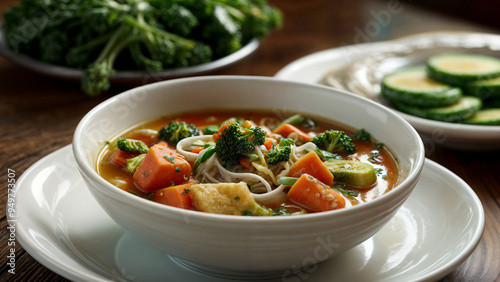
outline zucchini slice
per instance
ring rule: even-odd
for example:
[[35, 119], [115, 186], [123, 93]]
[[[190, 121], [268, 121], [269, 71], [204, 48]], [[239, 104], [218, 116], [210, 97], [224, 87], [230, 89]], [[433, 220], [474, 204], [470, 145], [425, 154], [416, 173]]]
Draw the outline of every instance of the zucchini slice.
[[453, 53], [451, 54], [444, 54], [436, 55], [430, 58], [427, 63], [427, 72], [430, 77], [438, 81], [449, 84], [462, 86], [474, 81], [493, 78], [500, 76], [500, 60], [490, 56], [470, 54], [459, 54]]
[[464, 86], [464, 90], [467, 94], [479, 97], [484, 99], [491, 97], [500, 97], [500, 76], [495, 78], [487, 79], [473, 82]]
[[471, 96], [463, 96], [458, 102], [452, 105], [443, 107], [429, 108], [415, 107], [402, 104], [393, 103], [393, 105], [396, 109], [411, 115], [434, 120], [448, 122], [458, 122], [468, 118], [475, 114], [482, 106], [482, 102], [479, 98]]
[[429, 78], [426, 71], [425, 67], [415, 67], [413, 68], [405, 69], [385, 76], [381, 85], [381, 95], [391, 101], [419, 107], [432, 107], [447, 106], [456, 103], [462, 95], [462, 91], [460, 88], [441, 83]]
[[359, 188], [364, 188], [371, 187], [377, 180], [376, 172], [373, 166], [369, 164], [360, 161], [352, 160], [329, 160], [324, 163], [329, 170], [333, 175], [335, 181]]
[[493, 108], [491, 109], [486, 109], [478, 111], [478, 112], [469, 118], [463, 121], [463, 123], [469, 124], [480, 125], [500, 125], [500, 108]]

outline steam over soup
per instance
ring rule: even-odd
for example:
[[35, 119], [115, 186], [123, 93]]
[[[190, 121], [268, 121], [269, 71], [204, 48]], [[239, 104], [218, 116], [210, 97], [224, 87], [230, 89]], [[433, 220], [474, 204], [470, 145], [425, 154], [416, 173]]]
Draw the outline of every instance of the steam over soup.
[[354, 131], [325, 120], [297, 115], [286, 115], [269, 112], [212, 111], [188, 113], [173, 117], [166, 117], [136, 126], [108, 144], [101, 152], [97, 169], [99, 174], [112, 184], [126, 191], [156, 202], [180, 208], [220, 214], [264, 216], [312, 213], [339, 209], [369, 201], [385, 193], [394, 187], [398, 177], [396, 163], [388, 150], [382, 144], [374, 142], [366, 129]]

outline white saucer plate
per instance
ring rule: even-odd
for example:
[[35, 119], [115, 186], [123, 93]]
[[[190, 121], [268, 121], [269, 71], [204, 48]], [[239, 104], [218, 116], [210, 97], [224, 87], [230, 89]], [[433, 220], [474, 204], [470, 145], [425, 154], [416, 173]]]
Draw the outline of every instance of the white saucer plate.
[[[371, 99], [390, 107], [389, 103], [379, 96], [380, 82], [384, 75], [404, 67], [424, 64], [431, 55], [447, 52], [464, 52], [481, 54], [500, 57], [500, 36], [492, 34], [457, 32], [436, 32], [415, 35], [394, 40], [343, 46], [314, 53], [301, 58], [289, 64], [276, 73], [275, 78], [316, 84], [317, 83], [330, 85]], [[425, 142], [452, 148], [479, 151], [500, 150], [500, 126], [488, 126], [441, 122], [410, 115], [394, 110], [401, 116], [409, 122], [422, 136]]]
[[[16, 183], [16, 214], [7, 219], [17, 221], [17, 239], [24, 249], [39, 262], [60, 275], [75, 281], [231, 281], [199, 273], [184, 266], [175, 259], [149, 246], [139, 239], [129, 234], [108, 217], [89, 193], [77, 169], [70, 146], [66, 146], [40, 160], [26, 171]], [[478, 197], [466, 183], [451, 172], [434, 162], [426, 159], [422, 176], [413, 193], [397, 214], [379, 233], [353, 249], [294, 276], [287, 272], [275, 281], [390, 281], [433, 281], [442, 278], [466, 260], [476, 247], [482, 235], [484, 227], [484, 212]]]

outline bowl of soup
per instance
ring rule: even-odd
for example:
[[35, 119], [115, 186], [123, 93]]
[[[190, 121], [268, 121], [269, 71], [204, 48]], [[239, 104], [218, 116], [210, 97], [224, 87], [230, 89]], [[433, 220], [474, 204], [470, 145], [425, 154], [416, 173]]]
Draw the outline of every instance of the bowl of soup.
[[169, 255], [183, 265], [217, 276], [247, 278], [286, 277], [354, 247], [371, 237], [387, 223], [403, 204], [417, 183], [425, 160], [423, 144], [415, 130], [403, 119], [384, 106], [363, 98], [327, 87], [253, 76], [208, 76], [172, 80], [139, 87], [110, 98], [94, 108], [81, 121], [74, 132], [73, 151], [79, 169], [91, 194], [113, 220], [129, 232]]

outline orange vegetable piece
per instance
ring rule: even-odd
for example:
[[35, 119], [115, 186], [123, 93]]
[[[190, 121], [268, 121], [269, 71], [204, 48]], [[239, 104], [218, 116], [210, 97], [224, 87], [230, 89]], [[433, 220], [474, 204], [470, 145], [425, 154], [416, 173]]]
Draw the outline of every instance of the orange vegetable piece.
[[162, 142], [151, 147], [145, 157], [141, 164], [137, 169], [133, 176], [134, 181], [140, 189], [146, 192], [151, 192], [160, 188], [169, 186], [182, 184], [190, 179], [191, 173], [191, 166], [185, 158], [174, 150], [169, 148], [166, 143]]
[[193, 208], [191, 196], [189, 192], [189, 188], [194, 182], [189, 182], [184, 184], [168, 187], [162, 188], [155, 191], [153, 196], [152, 201], [163, 204], [180, 208], [192, 210]]
[[277, 128], [273, 131], [274, 133], [279, 134], [285, 137], [289, 137], [288, 136], [293, 133], [296, 133], [298, 137], [298, 140], [305, 142], [308, 142], [312, 140], [312, 137], [296, 127], [290, 124], [283, 124]]
[[118, 150], [114, 152], [111, 157], [111, 161], [115, 164], [121, 167], [127, 166], [126, 165], [127, 159], [129, 159], [135, 157], [139, 155], [139, 153], [126, 152], [121, 150]]
[[270, 150], [271, 149], [273, 144], [278, 145], [278, 143], [272, 139], [266, 138], [266, 139], [263, 145], [264, 145], [267, 150]]
[[193, 153], [197, 153], [197, 154], [201, 152], [204, 148], [205, 147], [199, 146], [195, 147], [190, 151]]
[[288, 196], [291, 201], [307, 210], [314, 212], [319, 212], [333, 210], [343, 208], [345, 207], [345, 200], [341, 195], [312, 176], [304, 173], [291, 188], [288, 193]]
[[238, 160], [240, 161], [238, 162], [246, 168], [250, 170], [252, 167], [250, 160], [250, 158], [248, 157], [242, 157]]
[[222, 136], [225, 129], [233, 123], [231, 122], [224, 124], [218, 129], [218, 132], [213, 134], [212, 137], [213, 140], [216, 144], [218, 141], [221, 137]]
[[297, 162], [293, 164], [289, 171], [288, 176], [293, 177], [299, 177], [304, 174], [308, 174], [316, 178], [320, 181], [327, 185], [331, 185], [333, 181], [333, 175], [324, 164], [319, 157], [313, 150], [300, 158]]

